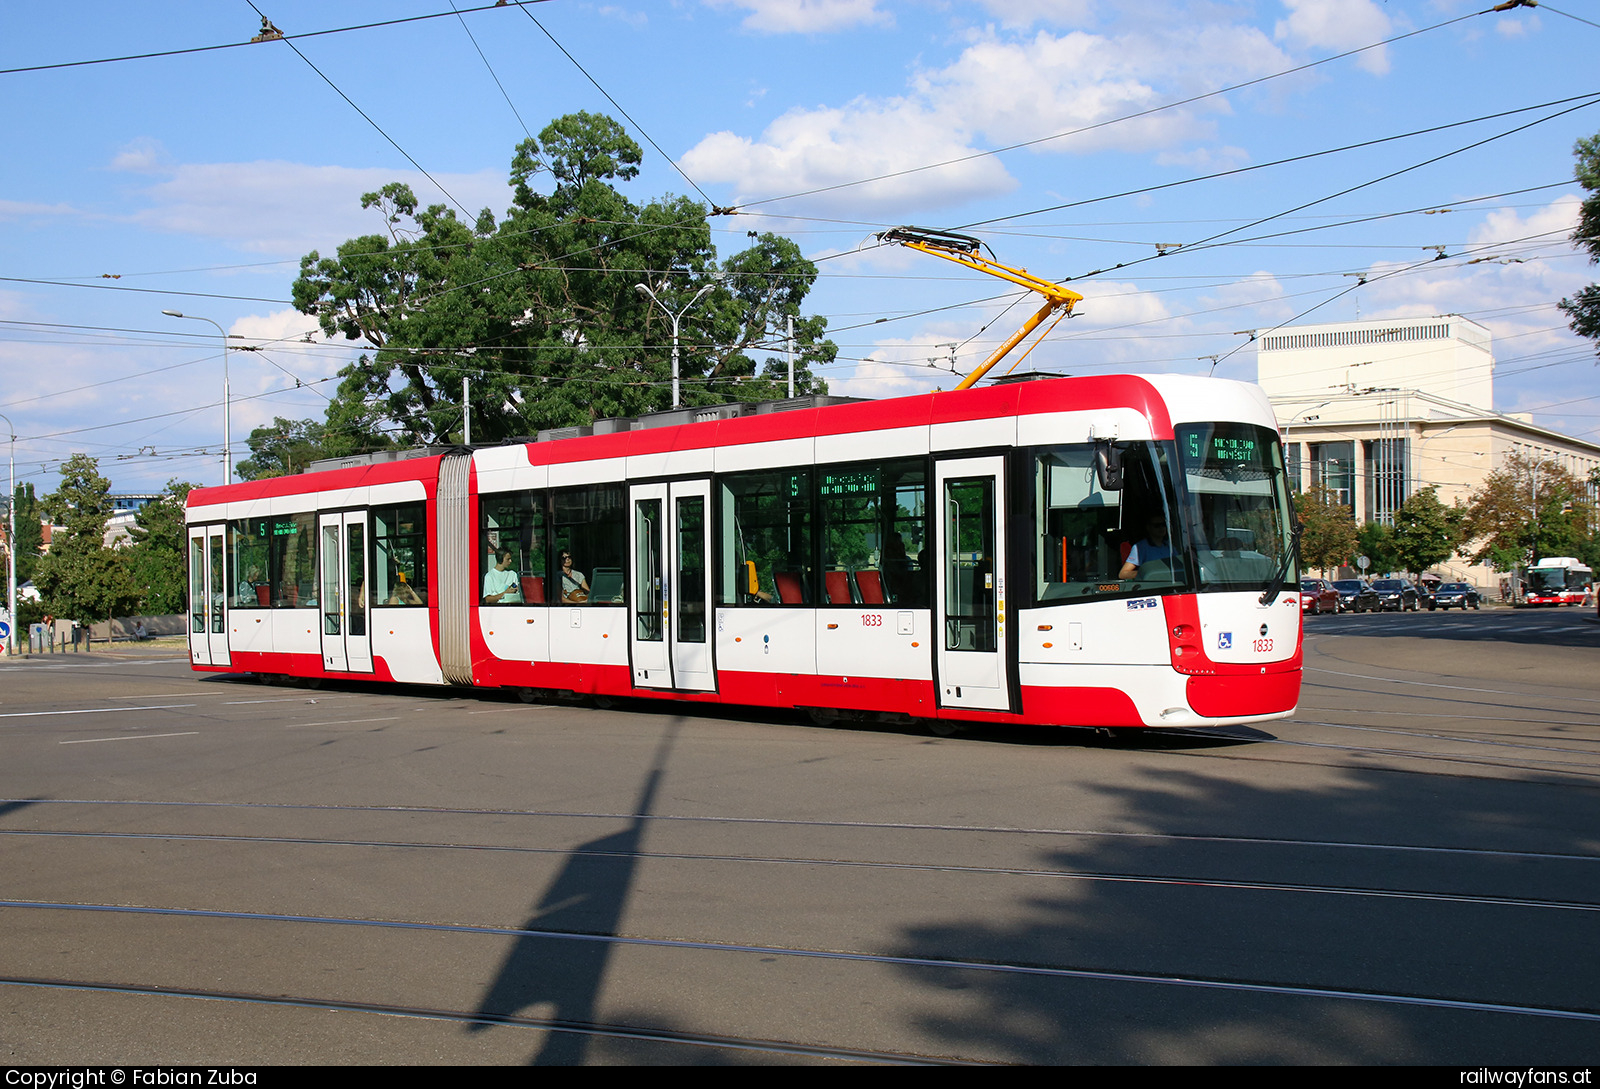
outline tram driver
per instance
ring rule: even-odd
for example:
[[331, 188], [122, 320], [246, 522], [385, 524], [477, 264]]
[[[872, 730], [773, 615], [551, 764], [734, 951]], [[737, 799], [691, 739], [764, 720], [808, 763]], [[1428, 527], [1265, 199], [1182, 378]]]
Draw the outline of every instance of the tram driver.
[[1120, 580], [1128, 580], [1137, 577], [1141, 569], [1154, 561], [1160, 561], [1170, 569], [1172, 554], [1165, 516], [1159, 513], [1150, 516], [1146, 524], [1146, 536], [1133, 545], [1119, 573]]

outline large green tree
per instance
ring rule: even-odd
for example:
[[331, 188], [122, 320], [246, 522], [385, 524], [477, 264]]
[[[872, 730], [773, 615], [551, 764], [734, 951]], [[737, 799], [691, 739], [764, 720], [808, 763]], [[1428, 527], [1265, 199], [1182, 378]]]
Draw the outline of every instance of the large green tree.
[[253, 429], [246, 441], [251, 451], [250, 457], [238, 463], [236, 470], [241, 480], [256, 480], [303, 472], [311, 461], [341, 454], [348, 451], [329, 452], [328, 424], [311, 419], [291, 420], [276, 416], [271, 424]]
[[[1579, 222], [1571, 237], [1574, 243], [1588, 252], [1591, 264], [1600, 263], [1600, 134], [1577, 141], [1574, 150], [1576, 161], [1575, 178], [1589, 194], [1581, 205]], [[1600, 342], [1600, 284], [1590, 284], [1572, 297], [1562, 299], [1559, 305], [1571, 318], [1570, 326], [1578, 334]]]
[[130, 612], [139, 598], [124, 557], [103, 543], [110, 512], [110, 481], [99, 473], [96, 459], [76, 453], [60, 466], [61, 482], [56, 491], [44, 497], [40, 503], [58, 532], [53, 533], [49, 551], [39, 561], [33, 579], [47, 606], [58, 617], [91, 622]]
[[1484, 481], [1469, 500], [1464, 529], [1465, 539], [1472, 542], [1474, 562], [1491, 564], [1496, 570], [1507, 571], [1548, 556], [1577, 556], [1596, 527], [1595, 510], [1589, 499], [1586, 482], [1553, 461], [1529, 458], [1514, 450]]
[[1357, 530], [1351, 509], [1337, 501], [1334, 492], [1317, 483], [1296, 498], [1296, 512], [1302, 528], [1300, 547], [1301, 556], [1307, 567], [1328, 571], [1348, 562], [1356, 546]]
[[[393, 183], [361, 199], [383, 218], [383, 232], [343, 242], [334, 258], [308, 254], [293, 289], [296, 306], [317, 318], [325, 334], [362, 342], [372, 350], [342, 372], [343, 382], [329, 410], [323, 441], [373, 445], [392, 433], [411, 444], [459, 440], [463, 429], [462, 378], [469, 379], [473, 440], [490, 441], [612, 416], [633, 416], [670, 406], [671, 324], [660, 306], [684, 313], [679, 338], [684, 404], [695, 405], [781, 396], [783, 330], [794, 319], [797, 394], [826, 391], [811, 369], [834, 358], [835, 346], [823, 338], [825, 320], [800, 313], [817, 271], [789, 239], [760, 234], [749, 248], [718, 263], [704, 205], [671, 195], [637, 205], [617, 188], [637, 176], [642, 150], [620, 125], [608, 117], [581, 113], [559, 118], [517, 148], [511, 166], [512, 205], [499, 222], [487, 209], [469, 224], [441, 204], [423, 209], [408, 186]], [[655, 290], [659, 305], [636, 289], [643, 283]]]
[[1365, 571], [1366, 575], [1392, 572], [1401, 568], [1402, 562], [1393, 527], [1385, 523], [1373, 521], [1364, 524], [1359, 528], [1357, 543], [1358, 554], [1367, 557], [1369, 564]]
[[123, 551], [128, 573], [139, 598], [137, 609], [143, 614], [159, 616], [187, 612], [185, 499], [194, 484], [171, 479], [160, 498], [138, 510], [129, 532], [133, 543]]
[[1430, 567], [1447, 559], [1454, 554], [1460, 542], [1465, 511], [1458, 507], [1448, 507], [1439, 501], [1436, 486], [1429, 486], [1415, 492], [1406, 499], [1396, 514], [1393, 540], [1401, 568], [1412, 574], [1420, 575]]
[[43, 534], [39, 507], [33, 483], [17, 484], [14, 494], [16, 535], [16, 577], [19, 585], [32, 579], [43, 548]]

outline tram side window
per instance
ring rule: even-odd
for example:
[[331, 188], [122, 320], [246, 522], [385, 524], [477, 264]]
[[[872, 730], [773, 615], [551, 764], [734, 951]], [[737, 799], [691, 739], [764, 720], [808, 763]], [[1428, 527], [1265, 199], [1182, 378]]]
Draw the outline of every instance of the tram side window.
[[270, 539], [269, 562], [269, 594], [275, 608], [316, 608], [316, 573], [314, 553], [316, 514], [307, 512], [274, 516], [266, 521]]
[[272, 605], [271, 587], [268, 581], [270, 537], [270, 525], [268, 519], [229, 520], [227, 527], [229, 562], [228, 569], [234, 577], [230, 591], [230, 606], [234, 608], [266, 608]]
[[374, 606], [426, 607], [428, 600], [427, 575], [427, 528], [425, 503], [414, 503], [395, 507], [375, 508], [372, 512], [372, 529], [373, 552], [371, 576], [371, 601]]
[[1035, 552], [1035, 596], [1040, 603], [1079, 600], [1114, 594], [1160, 592], [1188, 585], [1184, 528], [1176, 517], [1173, 487], [1165, 451], [1154, 443], [1130, 442], [1117, 445], [1123, 472], [1122, 488], [1105, 489], [1095, 466], [1096, 444], [1088, 443], [1049, 448], [1036, 454], [1034, 483], [1037, 536]]
[[929, 602], [929, 574], [935, 560], [929, 547], [926, 506], [927, 466], [920, 458], [876, 464], [851, 464], [827, 467], [817, 470], [823, 542], [821, 604], [866, 605], [892, 604], [926, 608]]
[[479, 557], [481, 566], [478, 582], [481, 603], [485, 605], [543, 605], [553, 601], [548, 585], [544, 493], [516, 492], [480, 496], [481, 519]]
[[811, 508], [811, 471], [783, 469], [730, 475], [722, 479], [722, 565], [718, 602], [725, 605], [778, 605], [799, 606], [810, 603], [814, 562]]
[[604, 484], [554, 491], [550, 533], [554, 546], [548, 599], [567, 604], [624, 604], [626, 600], [626, 576], [628, 531], [625, 487], [620, 484]]

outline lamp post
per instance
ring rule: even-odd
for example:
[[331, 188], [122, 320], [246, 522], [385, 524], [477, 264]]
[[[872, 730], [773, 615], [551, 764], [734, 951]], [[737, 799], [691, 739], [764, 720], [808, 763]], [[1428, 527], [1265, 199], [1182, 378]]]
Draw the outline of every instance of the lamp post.
[[16, 436], [14, 426], [8, 417], [0, 413], [0, 418], [5, 420], [9, 437], [10, 452], [9, 456], [10, 482], [8, 496], [8, 529], [7, 544], [8, 562], [7, 603], [9, 619], [9, 629], [7, 637], [7, 653], [12, 656], [16, 655], [17, 601], [16, 560], [16, 495], [14, 461], [14, 451]]
[[231, 395], [228, 370], [227, 353], [227, 334], [219, 324], [208, 318], [184, 314], [175, 310], [168, 309], [161, 311], [164, 315], [182, 319], [203, 321], [213, 325], [217, 329], [222, 341], [222, 359], [224, 375], [224, 484], [232, 484], [231, 435]]
[[647, 284], [641, 283], [634, 286], [637, 292], [650, 298], [672, 319], [672, 408], [677, 409], [680, 405], [679, 332], [681, 317], [687, 313], [700, 298], [714, 287], [716, 277], [713, 283], [706, 283], [682, 309], [675, 313], [670, 310]]

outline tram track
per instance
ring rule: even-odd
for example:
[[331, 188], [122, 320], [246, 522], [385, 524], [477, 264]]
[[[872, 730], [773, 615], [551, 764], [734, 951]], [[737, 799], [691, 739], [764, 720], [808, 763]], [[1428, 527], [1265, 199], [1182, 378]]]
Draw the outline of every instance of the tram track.
[[1265, 980], [1135, 972], [1013, 961], [963, 959], [816, 948], [464, 924], [311, 915], [146, 907], [89, 903], [0, 900], [0, 908], [299, 924], [559, 941], [601, 945], [749, 955], [866, 964], [904, 968], [1133, 984], [1158, 988], [1194, 988], [1290, 997], [1330, 999], [1346, 1002], [1423, 1007], [1445, 1010], [1579, 1021], [1600, 1025], [1600, 1007], [1571, 1007], [1495, 1002], [1439, 995], [1295, 985]]
[[994, 1063], [898, 1052], [808, 1045], [804, 1043], [677, 1031], [646, 1026], [587, 1022], [549, 1018], [354, 1001], [328, 997], [288, 995], [34, 977], [0, 977], [0, 986], [160, 998], [171, 998], [354, 1013], [442, 1022], [469, 1027], [512, 1027], [597, 1038], [679, 1046], [740, 1054], [759, 1053], [785, 1057], [847, 1060], [874, 1065], [913, 1066], [990, 1066]]
[[[713, 863], [897, 871], [1140, 885], [1419, 901], [1562, 911], [1600, 912], [1600, 903], [1440, 892], [1427, 890], [1325, 885], [1286, 882], [1234, 880], [1188, 875], [1169, 875], [1027, 867], [982, 866], [859, 859], [652, 851], [611, 851], [503, 844], [168, 833], [82, 832], [43, 830], [0, 830], [0, 836], [176, 842], [202, 842], [405, 850], [484, 852], [635, 861]], [[0, 908], [16, 905], [1, 900]]]
[[827, 828], [872, 831], [944, 832], [1186, 843], [1261, 845], [1297, 848], [1355, 850], [1600, 863], [1600, 855], [1574, 853], [1502, 850], [1493, 848], [1238, 835], [1068, 828], [1045, 826], [786, 818], [752, 816], [645, 813], [623, 811], [547, 810], [483, 807], [286, 803], [102, 799], [0, 798], [0, 807], [48, 805], [189, 809], [284, 810], [319, 812], [384, 813], [484, 817], [517, 817], [588, 820], [611, 822], [652, 822], [766, 826], [808, 829]]

